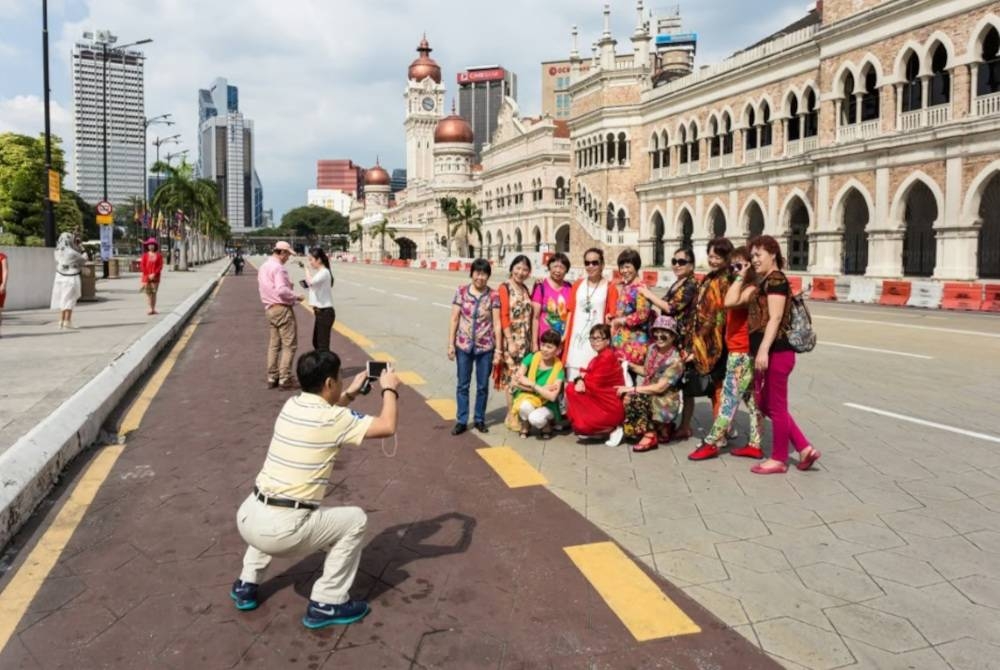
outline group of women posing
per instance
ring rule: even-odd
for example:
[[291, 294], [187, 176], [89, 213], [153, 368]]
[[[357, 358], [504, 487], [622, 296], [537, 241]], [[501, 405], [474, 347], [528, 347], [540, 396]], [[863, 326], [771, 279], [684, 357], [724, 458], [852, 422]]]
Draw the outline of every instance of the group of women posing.
[[531, 261], [521, 254], [511, 261], [509, 278], [496, 291], [488, 286], [491, 266], [481, 258], [472, 264], [470, 284], [458, 288], [453, 301], [448, 353], [458, 364], [456, 436], [467, 429], [470, 382], [475, 367], [477, 389], [474, 426], [486, 433], [485, 410], [490, 374], [507, 396], [507, 426], [525, 436], [535, 427], [545, 439], [566, 418], [577, 436], [605, 439], [612, 447], [628, 436], [636, 453], [656, 449], [661, 442], [690, 439], [696, 396], [711, 397], [714, 421], [702, 444], [688, 456], [694, 461], [716, 457], [734, 435], [733, 420], [741, 400], [750, 415], [749, 442], [730, 453], [761, 460], [761, 415], [771, 418], [773, 438], [771, 457], [751, 469], [760, 475], [786, 472], [789, 441], [799, 453], [798, 469], [807, 470], [819, 457], [788, 412], [788, 380], [795, 364], [795, 353], [786, 339], [791, 293], [778, 243], [770, 236], [760, 236], [738, 250], [725, 237], [710, 241], [706, 250], [709, 272], [699, 280], [694, 274], [695, 256], [691, 249], [678, 249], [670, 260], [676, 279], [661, 298], [639, 279], [641, 261], [637, 251], [627, 250], [618, 255], [616, 280], [607, 280], [603, 250], [592, 248], [584, 253], [585, 276], [571, 284], [565, 280], [571, 261], [561, 252], [548, 258], [548, 276], [529, 288]]

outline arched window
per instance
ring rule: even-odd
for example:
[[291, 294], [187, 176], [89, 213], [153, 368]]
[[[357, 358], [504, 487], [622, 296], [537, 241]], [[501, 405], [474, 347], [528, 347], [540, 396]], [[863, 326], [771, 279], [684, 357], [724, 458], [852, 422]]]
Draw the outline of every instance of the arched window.
[[557, 178], [555, 184], [555, 197], [557, 201], [561, 201], [565, 199], [565, 193], [566, 189], [565, 184], [565, 179], [561, 176]]
[[615, 212], [613, 203], [609, 202], [607, 207], [606, 222], [606, 227], [608, 231], [613, 231], [615, 222]]
[[876, 119], [880, 118], [880, 108], [879, 91], [877, 87], [877, 75], [873, 66], [869, 66], [863, 74], [864, 84], [864, 92], [861, 102], [861, 122]]
[[868, 235], [866, 229], [870, 216], [867, 204], [863, 197], [857, 190], [852, 189], [845, 199], [843, 207], [843, 229], [844, 233], [843, 248], [843, 274], [854, 275], [862, 275], [866, 273], [868, 262]]
[[919, 76], [920, 70], [920, 64], [918, 55], [911, 51], [906, 61], [904, 76], [905, 80], [902, 93], [903, 97], [902, 102], [902, 108], [904, 112], [913, 111], [922, 108], [922, 81]]
[[650, 147], [651, 169], [656, 170], [660, 168], [661, 164], [660, 160], [661, 158], [659, 147], [659, 138], [658, 134], [654, 132], [651, 138]]
[[757, 149], [756, 114], [752, 107], [748, 107], [745, 114], [747, 122], [746, 125], [747, 125], [745, 133], [745, 149], [750, 150]]
[[727, 155], [732, 154], [734, 149], [734, 133], [732, 125], [732, 121], [728, 113], [724, 113], [722, 119], [722, 125], [721, 130], [723, 134], [722, 145], [722, 154]]
[[761, 104], [761, 120], [762, 124], [760, 146], [770, 146], [772, 143], [773, 132], [769, 105], [766, 101]]
[[690, 213], [686, 208], [682, 214], [680, 219], [681, 241], [681, 247], [690, 249], [692, 248], [693, 226], [693, 221]]
[[721, 208], [717, 204], [711, 211], [709, 215], [709, 226], [713, 238], [719, 238], [725, 236], [727, 225], [725, 214]]
[[809, 213], [803, 201], [797, 195], [790, 204], [788, 212], [789, 234], [787, 257], [790, 270], [803, 271], [808, 270], [809, 254], [809, 240], [808, 236], [809, 220]]
[[664, 262], [664, 236], [665, 228], [663, 218], [658, 211], [654, 213], [652, 221], [652, 229], [654, 253], [654, 266], [663, 266]]
[[805, 109], [806, 113], [803, 135], [806, 137], [815, 137], [818, 133], [818, 111], [816, 101], [816, 93], [810, 88], [806, 95], [806, 105]]
[[978, 274], [980, 278], [987, 278], [996, 279], [1000, 278], [1000, 174], [994, 174], [983, 192], [979, 209], [979, 217], [983, 221], [979, 231], [977, 260]]
[[520, 253], [523, 251], [523, 243], [521, 230], [517, 229], [515, 232], [515, 243], [516, 251]]
[[844, 126], [856, 123], [858, 119], [857, 114], [857, 98], [855, 94], [855, 80], [853, 74], [849, 72], [845, 74], [843, 87], [844, 99], [841, 109], [841, 116], [840, 125]]
[[615, 142], [615, 138], [612, 133], [608, 133], [606, 137], [606, 160], [601, 162], [608, 164], [614, 164], [616, 149]]
[[930, 82], [929, 99], [929, 106], [935, 106], [949, 103], [951, 95], [951, 85], [950, 74], [946, 69], [948, 61], [948, 53], [944, 45], [939, 43], [933, 51], [931, 67], [932, 75]]
[[938, 216], [937, 201], [930, 189], [922, 182], [917, 182], [906, 196], [904, 217], [905, 229], [903, 244], [903, 271], [905, 276], [916, 276], [929, 277], [933, 274], [936, 262], [936, 240], [933, 225]]
[[671, 160], [669, 142], [669, 137], [667, 131], [663, 129], [660, 138], [661, 166], [665, 168], [670, 166]]
[[690, 128], [690, 153], [689, 158], [690, 162], [695, 163], [699, 161], [699, 145], [697, 127], [693, 121]]
[[622, 231], [626, 229], [628, 221], [624, 209], [619, 209], [617, 215], [617, 230]]
[[709, 129], [710, 157], [716, 157], [720, 155], [721, 151], [721, 138], [719, 132], [719, 127], [717, 119], [713, 116], [710, 120], [709, 125]]
[[679, 158], [681, 164], [685, 164], [688, 162], [687, 145], [687, 132], [685, 127], [681, 126], [679, 133], [679, 141], [680, 145]]
[[981, 54], [981, 61], [977, 75], [977, 95], [982, 96], [1000, 92], [1000, 35], [996, 28], [991, 27], [983, 39]]
[[628, 148], [629, 144], [625, 133], [619, 133], [618, 140], [617, 161], [619, 165], [624, 165], [628, 162], [629, 154]]
[[797, 97], [793, 94], [790, 98], [789, 103], [789, 111], [788, 132], [787, 140], [791, 142], [797, 141], [801, 139], [801, 131], [799, 121], [799, 106]]

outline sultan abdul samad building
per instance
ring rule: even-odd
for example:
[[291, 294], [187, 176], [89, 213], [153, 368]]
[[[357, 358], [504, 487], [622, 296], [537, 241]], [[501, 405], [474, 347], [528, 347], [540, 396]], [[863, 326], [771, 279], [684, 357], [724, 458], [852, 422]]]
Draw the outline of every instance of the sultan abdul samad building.
[[472, 198], [484, 212], [483, 241], [477, 252], [498, 260], [515, 251], [565, 250], [577, 258], [587, 246], [604, 246], [612, 256], [625, 246], [640, 249], [645, 264], [661, 264], [675, 246], [692, 245], [699, 253], [709, 239], [722, 234], [737, 240], [765, 232], [781, 240], [792, 269], [816, 274], [961, 279], [1000, 278], [1000, 3], [977, 0], [824, 0], [795, 24], [722, 62], [693, 72], [672, 62], [652, 46], [654, 38], [640, 2], [629, 52], [618, 51], [605, 8], [605, 29], [590, 57], [582, 59], [574, 43], [569, 59], [571, 114], [567, 121], [521, 117], [513, 100], [506, 101], [493, 143], [483, 150], [482, 166], [472, 165], [472, 130], [457, 116], [445, 114], [441, 72], [425, 40], [408, 72], [406, 132], [409, 185], [390, 210], [385, 171], [368, 171], [379, 204], [364, 203], [365, 213], [385, 213], [401, 240], [397, 255], [414, 258], [444, 258], [445, 221], [437, 203], [441, 197]]

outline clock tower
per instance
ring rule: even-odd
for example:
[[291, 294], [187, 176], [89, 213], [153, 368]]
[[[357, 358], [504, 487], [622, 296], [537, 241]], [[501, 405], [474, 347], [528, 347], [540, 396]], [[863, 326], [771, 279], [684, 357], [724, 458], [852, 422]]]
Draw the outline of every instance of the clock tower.
[[425, 182], [433, 178], [433, 161], [434, 129], [443, 115], [445, 89], [441, 82], [441, 68], [430, 56], [431, 50], [425, 35], [417, 49], [419, 57], [410, 64], [408, 72], [408, 81], [405, 96], [407, 108], [405, 124], [407, 161], [407, 183]]

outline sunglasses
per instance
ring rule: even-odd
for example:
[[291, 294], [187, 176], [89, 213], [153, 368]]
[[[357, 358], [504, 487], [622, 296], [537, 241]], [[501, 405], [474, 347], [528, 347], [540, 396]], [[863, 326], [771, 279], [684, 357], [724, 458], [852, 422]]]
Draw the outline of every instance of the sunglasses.
[[583, 265], [589, 267], [594, 266], [598, 266], [602, 263], [598, 260], [585, 260]]
[[742, 263], [736, 263], [732, 265], [731, 266], [731, 270], [734, 272], [740, 272], [746, 265]]
[[676, 266], [686, 266], [691, 262], [686, 259], [680, 258], [671, 258], [671, 265]]
[[658, 341], [663, 341], [673, 338], [673, 334], [661, 332], [660, 333], [656, 333], [652, 336]]

